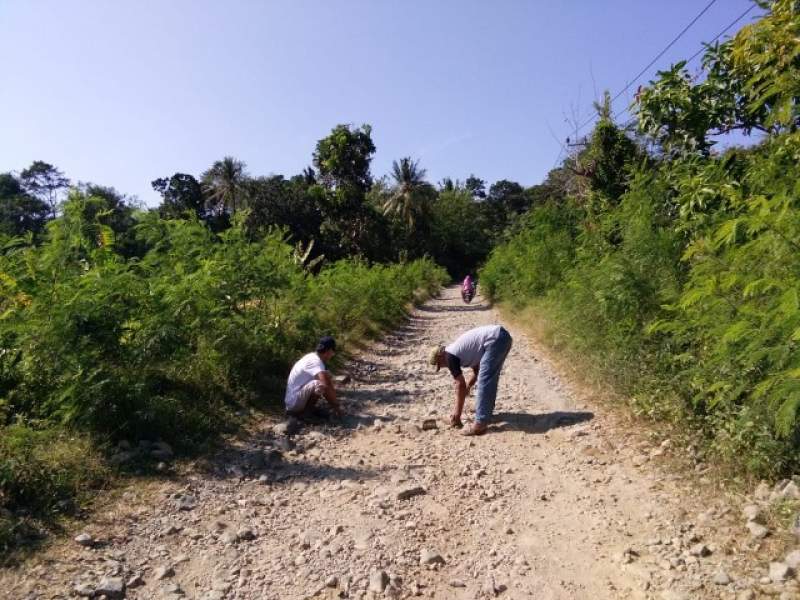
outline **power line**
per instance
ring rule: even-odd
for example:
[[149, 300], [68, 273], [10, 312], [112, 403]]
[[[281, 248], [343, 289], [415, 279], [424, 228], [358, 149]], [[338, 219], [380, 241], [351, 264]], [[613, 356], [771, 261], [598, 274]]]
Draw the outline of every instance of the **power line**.
[[[729, 24], [709, 42], [704, 42], [701, 48], [685, 61], [687, 65], [690, 63], [707, 49], [711, 45], [724, 35], [748, 14], [758, 6], [754, 3], [734, 20]], [[621, 112], [612, 113], [612, 118], [617, 117]]]
[[707, 47], [715, 42], [726, 33], [735, 25], [754, 9], [758, 6], [755, 4], [752, 5], [727, 26], [709, 42], [703, 44], [703, 47], [700, 49], [688, 59], [686, 61], [687, 65], [689, 63], [707, 49]]
[[[711, 0], [669, 43], [666, 47], [657, 54], [655, 58], [650, 61], [634, 78], [630, 79], [626, 86], [615, 95], [611, 100], [611, 105], [615, 101], [625, 92], [677, 42], [711, 7], [718, 0]], [[592, 116], [575, 130], [576, 134], [594, 120], [596, 117]]]

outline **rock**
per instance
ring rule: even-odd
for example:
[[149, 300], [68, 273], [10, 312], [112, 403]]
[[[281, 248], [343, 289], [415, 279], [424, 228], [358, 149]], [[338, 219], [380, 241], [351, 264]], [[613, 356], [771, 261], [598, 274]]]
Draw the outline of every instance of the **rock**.
[[710, 550], [705, 544], [699, 543], [692, 546], [689, 550], [689, 554], [693, 556], [701, 557], [705, 557], [711, 554]]
[[691, 600], [692, 598], [688, 593], [680, 591], [672, 590], [666, 590], [661, 592], [661, 600]]
[[483, 586], [482, 589], [483, 592], [490, 597], [496, 597], [507, 589], [505, 585], [497, 583], [493, 575], [492, 574], [488, 574]]
[[137, 452], [132, 450], [120, 450], [112, 455], [109, 459], [109, 463], [112, 465], [117, 466], [127, 463], [131, 461], [137, 456]]
[[731, 584], [731, 579], [728, 574], [724, 571], [720, 570], [714, 575], [712, 580], [715, 585], [719, 585], [723, 586]]
[[736, 600], [756, 600], [756, 595], [754, 591], [750, 589], [739, 592], [736, 597]]
[[78, 544], [85, 547], [90, 547], [94, 545], [94, 540], [90, 534], [84, 532], [75, 537], [74, 541]]
[[757, 487], [754, 493], [754, 497], [758, 500], [763, 501], [767, 501], [770, 497], [771, 492], [770, 487], [768, 483], [762, 480]]
[[424, 487], [420, 486], [405, 486], [398, 489], [396, 493], [396, 498], [399, 500], [404, 500], [409, 499], [415, 496], [423, 495], [427, 493]]
[[752, 538], [759, 540], [765, 538], [769, 534], [769, 530], [764, 526], [754, 521], [750, 521], [747, 523], [747, 527], [750, 532]]
[[444, 558], [438, 553], [434, 551], [427, 549], [423, 549], [420, 553], [420, 565], [426, 566], [427, 565], [441, 565], [445, 564]]
[[180, 597], [184, 595], [184, 593], [180, 586], [176, 583], [167, 583], [162, 589], [163, 594], [171, 594], [177, 597]]
[[155, 580], [163, 580], [172, 576], [176, 573], [171, 566], [166, 565], [160, 567], [155, 570], [154, 575]]
[[328, 577], [325, 582], [325, 586], [331, 588], [336, 588], [338, 585], [338, 577], [334, 575], [333, 575], [329, 577]]
[[189, 511], [194, 509], [197, 505], [197, 499], [193, 495], [187, 494], [179, 497], [176, 501], [176, 506], [178, 510], [185, 511]]
[[280, 450], [276, 449], [271, 449], [264, 454], [264, 458], [267, 464], [274, 465], [283, 462], [283, 454]]
[[792, 574], [792, 569], [785, 562], [770, 562], [769, 567], [769, 577], [771, 581], [776, 583], [783, 582], [790, 578]]
[[372, 572], [369, 577], [368, 591], [375, 593], [382, 593], [388, 585], [390, 580], [388, 575], [385, 571], [377, 570]]
[[154, 458], [158, 460], [167, 460], [171, 459], [174, 455], [173, 450], [170, 445], [163, 441], [159, 441], [154, 443], [151, 447], [150, 451], [150, 455]]
[[74, 587], [74, 591], [78, 596], [85, 597], [90, 597], [94, 596], [95, 592], [95, 586], [84, 583], [80, 583], [82, 584], [78, 584]]
[[743, 507], [742, 512], [745, 517], [748, 521], [752, 521], [764, 524], [763, 523], [763, 513], [761, 509], [758, 505], [753, 504]]
[[227, 545], [231, 545], [236, 543], [239, 539], [236, 533], [228, 530], [223, 532], [219, 537], [220, 541]]
[[800, 550], [794, 550], [785, 556], [784, 562], [794, 571], [797, 571], [800, 566]]
[[110, 599], [115, 599], [124, 598], [126, 586], [122, 578], [114, 577], [109, 577], [102, 579], [94, 591], [96, 595], [100, 596], [103, 595]]
[[800, 487], [793, 481], [790, 480], [778, 490], [770, 497], [774, 500], [784, 500], [782, 499], [795, 500], [800, 499]]
[[339, 385], [345, 385], [350, 383], [351, 379], [350, 375], [344, 374], [346, 375], [342, 375], [334, 377], [334, 382]]
[[448, 582], [450, 586], [456, 588], [465, 588], [467, 584], [463, 581], [459, 579], [452, 579]]
[[221, 591], [215, 590], [211, 590], [200, 596], [200, 600], [225, 600], [225, 593]]
[[256, 539], [257, 536], [253, 530], [245, 527], [238, 530], [237, 535], [238, 539], [241, 540], [250, 541]]
[[425, 431], [438, 429], [438, 424], [436, 419], [424, 419], [421, 424], [421, 430]]
[[136, 588], [142, 586], [144, 583], [144, 581], [140, 575], [136, 574], [131, 577], [128, 581], [126, 585], [127, 588]]

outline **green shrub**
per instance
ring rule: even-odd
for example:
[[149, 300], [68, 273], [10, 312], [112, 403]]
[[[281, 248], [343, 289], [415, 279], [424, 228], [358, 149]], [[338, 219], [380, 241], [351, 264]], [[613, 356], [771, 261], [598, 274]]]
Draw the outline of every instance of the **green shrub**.
[[108, 471], [103, 465], [101, 458], [92, 443], [87, 437], [43, 425], [33, 426], [19, 422], [11, 425], [0, 427], [0, 557], [14, 545], [18, 536], [23, 536], [32, 529], [37, 521], [50, 523], [61, 514], [71, 512], [73, 505], [107, 479]]

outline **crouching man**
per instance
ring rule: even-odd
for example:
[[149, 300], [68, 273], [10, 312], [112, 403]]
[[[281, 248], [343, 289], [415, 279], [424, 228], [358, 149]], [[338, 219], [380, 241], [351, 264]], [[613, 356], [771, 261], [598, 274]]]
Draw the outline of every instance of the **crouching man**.
[[[429, 361], [438, 370], [446, 365], [455, 381], [455, 405], [450, 420], [451, 425], [458, 428], [462, 427], [461, 417], [466, 396], [477, 381], [478, 386], [475, 410], [475, 421], [472, 426], [462, 431], [463, 435], [483, 435], [486, 431], [494, 410], [500, 373], [512, 345], [512, 338], [506, 329], [496, 324], [470, 329], [446, 347], [439, 345], [432, 350]], [[466, 381], [461, 367], [469, 367], [473, 370], [469, 382]]]
[[325, 365], [334, 355], [336, 348], [335, 340], [328, 335], [320, 339], [315, 352], [307, 354], [295, 363], [288, 377], [286, 393], [284, 400], [287, 414], [299, 418], [305, 418], [311, 416], [317, 403], [321, 398], [325, 398], [334, 413], [339, 417], [343, 414], [337, 398], [332, 376]]

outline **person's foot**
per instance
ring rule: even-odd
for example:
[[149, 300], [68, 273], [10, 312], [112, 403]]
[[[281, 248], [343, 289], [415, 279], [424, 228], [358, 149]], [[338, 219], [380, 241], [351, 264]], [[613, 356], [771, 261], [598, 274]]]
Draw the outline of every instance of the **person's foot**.
[[482, 435], [486, 433], [488, 429], [487, 425], [476, 422], [462, 430], [461, 434], [465, 436], [478, 436]]
[[452, 415], [449, 421], [451, 429], [452, 428], [462, 428], [463, 426], [460, 416], [454, 415]]

